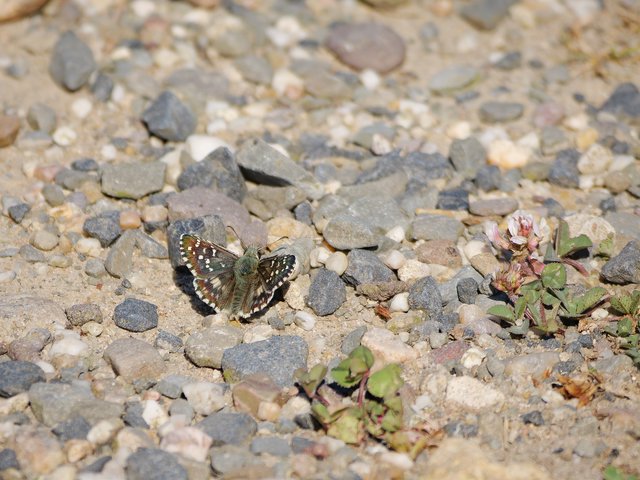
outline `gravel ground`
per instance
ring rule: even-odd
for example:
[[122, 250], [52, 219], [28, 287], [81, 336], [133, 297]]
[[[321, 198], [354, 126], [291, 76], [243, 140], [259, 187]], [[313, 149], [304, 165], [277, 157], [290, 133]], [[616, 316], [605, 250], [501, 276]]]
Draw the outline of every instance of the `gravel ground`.
[[[553, 335], [513, 335], [486, 309], [503, 300], [488, 284], [499, 263], [483, 226], [523, 210], [555, 227], [564, 218], [572, 235], [587, 233], [596, 245], [613, 238], [612, 260], [593, 256], [580, 259], [589, 276], [569, 275], [572, 283], [604, 286], [610, 294], [633, 291], [640, 282], [640, 5], [637, 0], [525, 0], [323, 0], [291, 1], [11, 0], [0, 5], [0, 235], [0, 477], [10, 479], [167, 479], [246, 478], [601, 479], [608, 465], [628, 475], [640, 475], [640, 391], [637, 366], [604, 331], [609, 313], [602, 307]], [[413, 459], [373, 441], [353, 446], [324, 434], [310, 418], [308, 399], [296, 389], [292, 372], [321, 362], [333, 367], [359, 344], [371, 349], [378, 365], [400, 363], [406, 386], [401, 392], [407, 424], [428, 432], [432, 446]], [[196, 295], [178, 244], [182, 233], [193, 233], [241, 254], [243, 245], [278, 247], [297, 258], [297, 270], [264, 311], [238, 323], [206, 306]], [[587, 400], [562, 394], [562, 378], [598, 380]]]

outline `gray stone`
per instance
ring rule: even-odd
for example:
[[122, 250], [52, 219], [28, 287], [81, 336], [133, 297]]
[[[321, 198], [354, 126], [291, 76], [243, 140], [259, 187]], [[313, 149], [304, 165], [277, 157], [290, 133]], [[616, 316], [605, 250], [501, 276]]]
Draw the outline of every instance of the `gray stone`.
[[555, 364], [559, 362], [560, 358], [558, 352], [545, 351], [547, 352], [530, 353], [513, 357], [506, 360], [504, 374], [508, 376], [520, 376], [525, 377], [530, 376], [534, 378], [542, 375], [547, 369], [551, 370]]
[[170, 91], [163, 91], [156, 99], [144, 112], [142, 116], [142, 120], [146, 125], [150, 133], [164, 140], [171, 141], [183, 141], [196, 130], [196, 118], [191, 109], [184, 104]]
[[27, 121], [31, 127], [35, 130], [50, 134], [56, 129], [57, 117], [55, 110], [48, 106], [42, 103], [36, 103], [31, 105], [27, 113]]
[[151, 303], [141, 300], [133, 298], [128, 298], [114, 308], [114, 323], [119, 327], [132, 332], [143, 332], [157, 327], [158, 323], [158, 317], [157, 306]]
[[37, 230], [33, 235], [30, 240], [32, 245], [38, 249], [45, 251], [49, 251], [56, 247], [58, 243], [59, 239], [57, 235], [47, 230]]
[[618, 236], [628, 237], [636, 240], [640, 240], [640, 217], [634, 213], [628, 212], [624, 212], [608, 211], [605, 216], [605, 220], [611, 224], [615, 230]]
[[175, 399], [180, 397], [183, 393], [183, 387], [188, 384], [194, 382], [194, 379], [188, 376], [171, 374], [165, 377], [156, 384], [154, 388], [163, 395], [169, 398]]
[[136, 232], [132, 230], [126, 230], [120, 237], [111, 247], [107, 255], [104, 265], [106, 270], [113, 276], [117, 278], [123, 277], [130, 272], [133, 264], [133, 255], [136, 243]]
[[39, 366], [31, 362], [16, 360], [18, 361], [7, 361], [0, 363], [0, 397], [10, 397], [29, 390], [32, 384], [45, 381], [45, 373]]
[[20, 468], [20, 465], [18, 461], [17, 456], [14, 450], [7, 448], [3, 448], [5, 449], [0, 450], [0, 471], [4, 471], [10, 469], [14, 469], [18, 472]]
[[238, 382], [250, 375], [258, 373], [266, 374], [280, 387], [293, 385], [294, 381], [293, 375], [296, 369], [306, 367], [308, 351], [308, 347], [305, 341], [297, 336], [274, 336], [269, 339], [249, 344], [242, 344], [225, 350], [221, 363], [225, 379], [231, 382]]
[[543, 155], [555, 155], [561, 150], [569, 148], [571, 144], [569, 140], [562, 129], [554, 126], [549, 125], [543, 128], [540, 135], [540, 148]]
[[217, 215], [206, 215], [206, 216], [173, 221], [167, 230], [167, 239], [169, 256], [173, 269], [185, 265], [180, 252], [180, 237], [184, 234], [194, 234], [205, 240], [222, 246], [226, 246], [226, 232], [225, 225], [221, 217]]
[[373, 232], [365, 220], [347, 213], [343, 213], [331, 218], [323, 230], [323, 237], [330, 245], [339, 250], [349, 250], [357, 248], [377, 247], [379, 240], [379, 235]]
[[469, 192], [463, 188], [452, 188], [439, 191], [436, 207], [441, 210], [460, 210], [467, 211], [469, 207]]
[[380, 136], [390, 141], [392, 141], [396, 134], [396, 132], [394, 128], [382, 122], [377, 122], [363, 127], [354, 135], [353, 143], [367, 149], [372, 150], [374, 145], [373, 141], [375, 136]]
[[486, 164], [486, 150], [478, 140], [474, 137], [469, 137], [463, 140], [455, 139], [451, 144], [449, 152], [449, 156], [453, 165], [456, 170], [467, 179], [471, 179], [475, 177], [480, 167]]
[[178, 461], [177, 457], [171, 453], [157, 448], [139, 448], [126, 459], [126, 472], [128, 480], [186, 480], [189, 478], [186, 470]]
[[408, 217], [406, 213], [398, 204], [394, 199], [385, 199], [378, 196], [367, 196], [356, 200], [347, 207], [346, 213], [354, 216], [365, 222], [374, 233], [383, 234], [397, 226], [408, 227]]
[[214, 447], [229, 444], [238, 445], [246, 442], [257, 432], [257, 425], [254, 419], [249, 415], [245, 413], [231, 413], [219, 412], [211, 414], [195, 425], [195, 427], [200, 429], [212, 438]]
[[144, 341], [132, 338], [121, 338], [112, 342], [106, 349], [104, 353], [104, 357], [111, 365], [116, 374], [122, 376], [125, 380], [129, 381], [149, 379], [154, 380], [160, 377], [165, 369], [165, 364], [156, 349]]
[[82, 416], [77, 415], [71, 417], [55, 426], [52, 431], [58, 438], [60, 441], [65, 442], [71, 439], [85, 439], [91, 428], [91, 424]]
[[519, 205], [516, 199], [509, 197], [502, 197], [500, 198], [491, 198], [476, 200], [470, 203], [469, 207], [469, 211], [475, 215], [484, 216], [505, 216], [515, 211]]
[[456, 286], [458, 298], [462, 303], [469, 304], [474, 304], [476, 298], [478, 294], [478, 283], [473, 278], [467, 277], [459, 280]]
[[619, 354], [593, 362], [592, 367], [597, 371], [611, 378], [619, 378], [626, 374], [624, 373], [633, 371], [634, 365], [633, 360], [628, 356], [624, 354]]
[[10, 218], [16, 223], [20, 223], [29, 212], [31, 210], [31, 206], [26, 203], [20, 203], [9, 207], [8, 212]]
[[42, 193], [46, 201], [49, 205], [53, 207], [62, 205], [65, 201], [65, 196], [64, 192], [60, 186], [55, 184], [46, 184], [42, 189]]
[[140, 230], [134, 230], [135, 234], [136, 244], [142, 254], [147, 258], [164, 259], [168, 259], [168, 251], [165, 246], [146, 233]]
[[466, 65], [454, 65], [438, 72], [433, 76], [429, 82], [429, 89], [435, 93], [444, 95], [454, 93], [472, 84], [478, 79], [480, 74], [478, 70], [474, 67]]
[[511, 51], [503, 53], [497, 61], [493, 62], [493, 67], [500, 70], [509, 71], [514, 70], [520, 67], [522, 63], [522, 55], [520, 51]]
[[60, 383], [44, 383], [41, 382], [32, 384], [29, 390], [29, 399], [32, 412], [39, 422], [51, 427], [70, 418], [75, 414], [76, 410], [81, 404], [95, 400], [88, 386], [84, 387], [80, 386]]
[[389, 282], [397, 280], [395, 275], [378, 257], [375, 253], [367, 250], [362, 250], [356, 249], [349, 252], [347, 256], [349, 264], [343, 276], [346, 282], [355, 286], [368, 283]]
[[151, 193], [161, 190], [164, 184], [166, 164], [159, 161], [152, 162], [144, 162], [110, 165], [104, 167], [101, 179], [102, 192], [110, 196], [117, 198], [122, 198], [139, 199]]
[[502, 175], [499, 168], [494, 165], [483, 165], [478, 170], [474, 179], [474, 181], [478, 188], [486, 192], [498, 189], [501, 184], [502, 179]]
[[107, 274], [104, 263], [101, 259], [89, 258], [86, 263], [84, 270], [86, 274], [90, 277], [95, 278], [100, 278]]
[[46, 256], [42, 252], [31, 245], [24, 245], [19, 249], [19, 253], [23, 259], [30, 263], [39, 263], [46, 262]]
[[101, 323], [103, 322], [103, 316], [99, 305], [91, 303], [87, 303], [85, 304], [75, 304], [66, 309], [66, 315], [69, 322], [72, 326], [81, 326], [90, 321]]
[[412, 238], [426, 240], [445, 240], [456, 241], [463, 232], [464, 226], [460, 221], [452, 217], [441, 215], [420, 215], [416, 217], [412, 223]]
[[461, 17], [477, 28], [483, 30], [493, 30], [508, 13], [509, 9], [517, 0], [476, 0], [463, 6], [460, 10]]
[[212, 189], [218, 191], [239, 202], [241, 202], [246, 194], [247, 188], [237, 163], [231, 151], [224, 147], [220, 147], [209, 154], [202, 160], [189, 165], [180, 175], [177, 181], [177, 185], [180, 190], [184, 190], [198, 186]]
[[179, 415], [183, 415], [189, 422], [194, 418], [195, 414], [193, 407], [189, 403], [186, 399], [181, 398], [177, 398], [172, 402], [170, 407], [169, 412], [171, 416]]
[[581, 156], [580, 152], [574, 149], [566, 149], [557, 153], [548, 175], [548, 181], [553, 184], [567, 188], [575, 188], [579, 187], [579, 181], [580, 173], [577, 166], [578, 161]]
[[264, 453], [280, 457], [288, 457], [291, 453], [291, 448], [286, 440], [273, 436], [267, 436], [265, 437], [257, 437], [252, 440], [250, 447], [251, 452], [257, 455]]
[[611, 95], [603, 104], [600, 108], [600, 111], [612, 113], [619, 117], [636, 125], [640, 124], [640, 92], [634, 83], [622, 83], [616, 87], [615, 91]]
[[236, 28], [238, 27], [225, 29], [213, 38], [213, 45], [219, 54], [225, 57], [239, 57], [247, 54], [254, 48], [253, 45], [251, 32], [244, 28]]
[[319, 199], [323, 194], [323, 189], [313, 176], [300, 165], [259, 139], [252, 139], [243, 143], [239, 149], [236, 156], [237, 161], [244, 172], [246, 178], [258, 183], [276, 186], [294, 185], [302, 190], [312, 199]]
[[261, 465], [261, 460], [250, 452], [246, 447], [242, 447], [232, 444], [211, 448], [211, 467], [216, 474], [223, 476], [229, 475], [237, 471], [242, 476], [243, 469]]
[[96, 176], [86, 172], [74, 170], [67, 168], [63, 168], [55, 175], [55, 183], [67, 190], [71, 190], [71, 191], [79, 189], [85, 182], [96, 180]]
[[169, 218], [170, 222], [204, 216], [217, 215], [222, 218], [224, 225], [230, 226], [240, 237], [244, 245], [251, 245], [264, 246], [267, 242], [267, 231], [264, 222], [253, 220], [245, 207], [241, 204], [221, 193], [201, 187], [195, 187], [170, 196], [168, 200]]
[[221, 368], [223, 356], [225, 350], [240, 344], [242, 340], [243, 334], [242, 330], [231, 326], [221, 325], [211, 327], [204, 330], [195, 332], [187, 339], [185, 347], [185, 353], [188, 359], [197, 366], [202, 367]]
[[115, 83], [112, 77], [102, 72], [99, 72], [91, 86], [91, 91], [96, 99], [102, 102], [106, 102], [110, 100], [113, 90]]
[[83, 232], [90, 237], [98, 239], [102, 247], [104, 248], [112, 244], [122, 233], [119, 221], [119, 212], [115, 211], [86, 219], [83, 225]]
[[409, 308], [416, 310], [422, 310], [426, 312], [429, 319], [436, 320], [442, 315], [442, 307], [443, 303], [437, 283], [433, 277], [429, 276], [416, 281], [410, 289], [408, 298]]
[[86, 84], [90, 76], [96, 68], [96, 64], [90, 48], [71, 31], [67, 31], [60, 36], [53, 49], [52, 55], [49, 67], [49, 72], [54, 81], [59, 85], [70, 91], [76, 91]]
[[521, 117], [524, 111], [524, 107], [523, 104], [512, 102], [489, 101], [482, 104], [479, 111], [480, 119], [486, 123], [500, 123], [514, 121]]
[[180, 352], [183, 350], [183, 346], [184, 344], [181, 338], [171, 333], [164, 330], [159, 330], [157, 335], [155, 339], [154, 346], [159, 349], [166, 350], [173, 353]]
[[[282, 187], [274, 187], [263, 185], [257, 185], [249, 194], [244, 203], [251, 213], [257, 216], [262, 220], [265, 221], [278, 216], [279, 212], [292, 209], [298, 205], [306, 203], [306, 194], [300, 189], [294, 186]], [[312, 210], [309, 208], [309, 215]]]
[[623, 248], [619, 254], [609, 260], [603, 267], [601, 271], [602, 277], [609, 282], [619, 284], [640, 283], [640, 241], [635, 240], [630, 242]]
[[573, 450], [576, 455], [583, 458], [592, 458], [598, 456], [607, 449], [607, 445], [600, 439], [596, 438], [585, 437], [587, 438], [580, 438], [577, 443]]
[[405, 57], [405, 45], [403, 40], [395, 31], [388, 27], [377, 23], [357, 23], [337, 22], [331, 27], [325, 40], [325, 46], [343, 63], [357, 70], [371, 69], [381, 73], [387, 73], [401, 65]]
[[307, 305], [313, 310], [316, 315], [323, 316], [332, 314], [343, 304], [346, 299], [346, 287], [344, 283], [335, 272], [321, 268], [316, 274], [313, 279], [309, 288], [309, 293], [307, 299]]
[[236, 67], [245, 80], [253, 83], [265, 85], [270, 85], [273, 75], [273, 69], [268, 60], [262, 57], [254, 55], [249, 55], [236, 59], [234, 63]]
[[353, 330], [345, 336], [341, 344], [341, 352], [346, 355], [349, 355], [354, 349], [360, 345], [362, 337], [363, 337], [367, 330], [367, 327], [363, 325]]

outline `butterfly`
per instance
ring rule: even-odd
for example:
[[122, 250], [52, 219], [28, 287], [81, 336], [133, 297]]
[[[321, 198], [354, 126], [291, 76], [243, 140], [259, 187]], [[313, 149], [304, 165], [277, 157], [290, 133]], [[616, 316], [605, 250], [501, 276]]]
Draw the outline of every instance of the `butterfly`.
[[195, 235], [183, 234], [180, 239], [180, 249], [182, 258], [194, 276], [193, 284], [200, 299], [218, 311], [222, 310], [230, 312], [231, 318], [246, 318], [266, 307], [274, 296], [275, 291], [289, 279], [296, 269], [297, 261], [295, 255], [283, 254], [265, 257], [260, 257], [259, 248], [255, 246], [249, 246], [241, 257], [214, 243], [206, 241]]

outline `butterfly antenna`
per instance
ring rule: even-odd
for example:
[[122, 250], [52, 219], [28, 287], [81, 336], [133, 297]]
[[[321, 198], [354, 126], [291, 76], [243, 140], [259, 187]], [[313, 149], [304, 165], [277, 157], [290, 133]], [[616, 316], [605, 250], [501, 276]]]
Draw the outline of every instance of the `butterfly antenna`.
[[272, 242], [271, 242], [263, 248], [266, 252], [266, 250], [270, 250], [272, 246], [276, 244], [281, 240], [288, 238], [287, 236], [282, 236], [280, 237]]
[[241, 243], [242, 248], [246, 250], [246, 246], [243, 241], [242, 239], [235, 229], [230, 225], [229, 224], [226, 228], [231, 230], [236, 237]]

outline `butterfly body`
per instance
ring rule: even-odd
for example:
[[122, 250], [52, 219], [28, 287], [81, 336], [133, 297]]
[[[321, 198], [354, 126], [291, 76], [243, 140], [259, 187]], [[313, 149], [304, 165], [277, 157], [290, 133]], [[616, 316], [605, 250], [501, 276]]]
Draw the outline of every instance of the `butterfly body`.
[[276, 255], [262, 258], [257, 247], [249, 246], [243, 255], [239, 256], [214, 243], [208, 242], [194, 235], [184, 234], [179, 241], [182, 257], [194, 277], [194, 286], [197, 294], [203, 301], [218, 310], [227, 310], [232, 318], [240, 317], [245, 318], [265, 308], [271, 300], [276, 290], [290, 278], [296, 267], [296, 258], [292, 255]]

